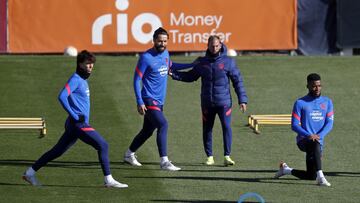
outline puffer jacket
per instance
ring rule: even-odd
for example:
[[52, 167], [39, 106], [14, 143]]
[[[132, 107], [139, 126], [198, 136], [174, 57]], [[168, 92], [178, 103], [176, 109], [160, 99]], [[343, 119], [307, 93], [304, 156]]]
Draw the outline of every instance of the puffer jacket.
[[225, 106], [231, 106], [232, 102], [230, 90], [230, 80], [231, 80], [237, 96], [239, 104], [248, 102], [248, 100], [244, 86], [243, 79], [234, 59], [227, 56], [226, 46], [223, 44], [222, 48], [217, 56], [212, 56], [208, 50], [207, 51], [205, 56], [198, 59], [198, 63], [191, 70], [186, 72], [174, 71], [172, 73], [172, 79], [187, 82], [191, 82], [195, 81], [201, 76], [201, 105], [206, 107]]

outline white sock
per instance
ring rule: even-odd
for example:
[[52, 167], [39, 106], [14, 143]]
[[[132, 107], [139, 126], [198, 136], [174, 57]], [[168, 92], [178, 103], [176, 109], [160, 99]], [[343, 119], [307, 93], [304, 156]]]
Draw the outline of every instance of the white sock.
[[168, 156], [165, 156], [161, 157], [160, 163], [161, 161], [161, 163], [168, 162], [169, 161]]
[[136, 153], [134, 152], [132, 152], [129, 148], [126, 152], [126, 156], [132, 156]]
[[30, 167], [26, 170], [25, 174], [28, 176], [34, 176], [36, 172], [37, 171], [33, 171], [35, 170], [31, 167]]
[[284, 174], [289, 175], [291, 175], [291, 171], [294, 169], [289, 167], [284, 167], [283, 170]]
[[110, 182], [115, 181], [111, 174], [110, 175], [104, 176], [104, 179], [105, 183], [109, 183]]
[[317, 173], [317, 177], [320, 178], [324, 178], [324, 175], [322, 170], [319, 170], [315, 173]]

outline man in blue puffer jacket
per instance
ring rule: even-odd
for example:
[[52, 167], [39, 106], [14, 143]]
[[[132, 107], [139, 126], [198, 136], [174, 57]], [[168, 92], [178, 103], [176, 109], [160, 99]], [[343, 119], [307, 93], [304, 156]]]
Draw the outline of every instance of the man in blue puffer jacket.
[[221, 123], [223, 132], [224, 152], [224, 165], [228, 166], [236, 164], [230, 157], [232, 140], [231, 119], [231, 111], [232, 102], [230, 90], [230, 80], [231, 80], [237, 96], [241, 111], [245, 112], [248, 99], [246, 93], [243, 83], [243, 79], [238, 68], [237, 69], [236, 61], [226, 55], [226, 47], [221, 42], [220, 38], [217, 36], [210, 36], [208, 40], [208, 47], [205, 57], [200, 57], [197, 61], [197, 65], [192, 69], [186, 72], [181, 72], [174, 70], [170, 73], [173, 79], [185, 82], [192, 82], [201, 77], [201, 103], [203, 127], [203, 141], [205, 152], [207, 156], [206, 165], [211, 165], [215, 164], [212, 152], [212, 131], [216, 114], [219, 116]]

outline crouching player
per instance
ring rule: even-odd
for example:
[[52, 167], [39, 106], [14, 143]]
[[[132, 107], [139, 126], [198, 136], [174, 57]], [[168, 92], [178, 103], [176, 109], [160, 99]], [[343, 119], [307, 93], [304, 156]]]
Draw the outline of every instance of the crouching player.
[[278, 178], [284, 175], [292, 175], [301, 179], [310, 180], [316, 180], [319, 186], [331, 186], [331, 184], [326, 180], [322, 170], [321, 156], [325, 137], [331, 130], [333, 126], [333, 119], [334, 117], [332, 100], [327, 97], [321, 95], [321, 80], [320, 75], [314, 73], [307, 75], [307, 82], [308, 94], [296, 101], [293, 108], [291, 125], [293, 130], [298, 134], [296, 139], [298, 148], [302, 151], [306, 153], [306, 171], [294, 169], [290, 168], [286, 163], [280, 163], [280, 170], [275, 174], [275, 178]]
[[91, 73], [96, 59], [94, 55], [85, 50], [83, 50], [77, 57], [77, 66], [76, 71], [70, 78], [63, 89], [61, 91], [59, 95], [59, 100], [64, 109], [66, 110], [69, 115], [65, 124], [65, 132], [54, 147], [43, 155], [30, 167], [26, 171], [23, 176], [23, 179], [36, 187], [41, 185], [36, 178], [35, 173], [49, 162], [59, 157], [65, 152], [79, 139], [96, 149], [98, 153], [98, 156], [104, 176], [105, 187], [124, 188], [128, 187], [128, 185], [120, 183], [113, 178], [110, 172], [110, 167], [108, 155], [108, 145], [102, 136], [89, 125], [90, 101], [90, 93], [87, 80]]

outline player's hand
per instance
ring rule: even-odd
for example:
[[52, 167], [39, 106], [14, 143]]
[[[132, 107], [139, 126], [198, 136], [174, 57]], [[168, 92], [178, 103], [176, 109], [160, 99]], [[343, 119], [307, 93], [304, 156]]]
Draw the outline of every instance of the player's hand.
[[145, 115], [145, 114], [147, 110], [146, 106], [143, 104], [142, 105], [138, 105], [137, 108], [138, 113], [141, 115]]
[[[172, 77], [172, 79], [176, 80], [180, 80], [178, 75], [176, 71], [177, 70], [173, 71], [171, 68], [170, 70], [169, 68], [168, 75]], [[175, 71], [175, 75], [174, 73]]]
[[173, 75], [172, 70], [170, 67], [168, 70], [168, 75], [171, 76]]
[[309, 136], [309, 139], [313, 141], [319, 141], [320, 140], [320, 136], [316, 134], [313, 134]]
[[247, 108], [247, 104], [245, 103], [241, 103], [240, 105], [240, 109], [242, 112], [242, 113], [246, 112]]

